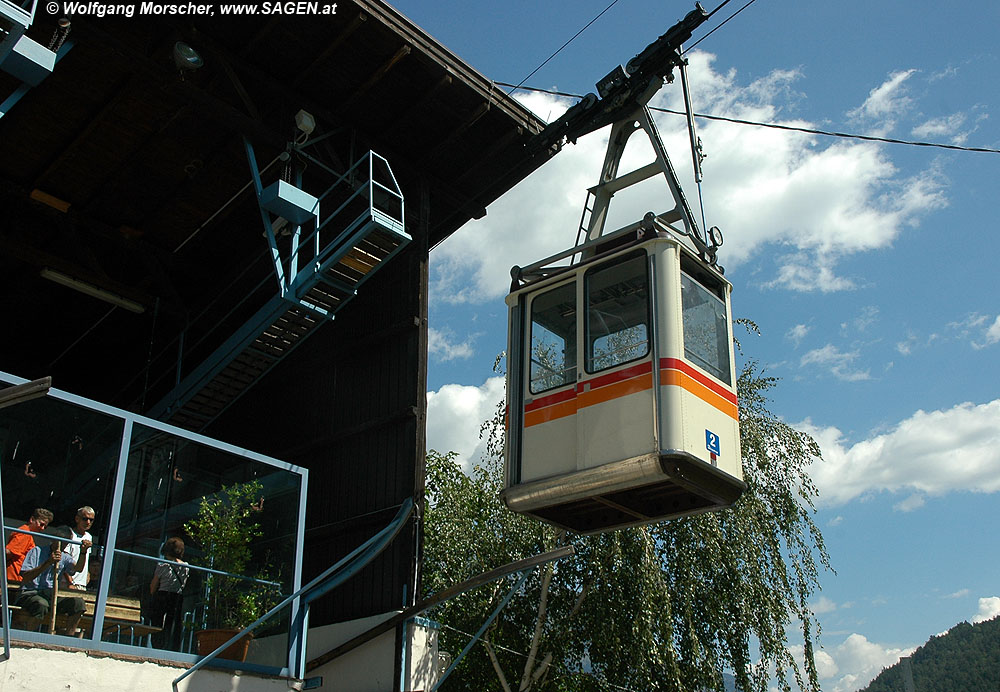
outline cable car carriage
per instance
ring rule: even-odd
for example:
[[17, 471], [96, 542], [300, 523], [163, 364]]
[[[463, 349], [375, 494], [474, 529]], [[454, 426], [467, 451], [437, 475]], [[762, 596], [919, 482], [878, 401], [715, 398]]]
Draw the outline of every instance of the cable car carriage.
[[[508, 306], [507, 436], [504, 501], [510, 509], [580, 533], [594, 533], [727, 507], [737, 499], [746, 487], [742, 474], [729, 284], [715, 260], [721, 236], [717, 229], [700, 234], [645, 104], [638, 109], [613, 124], [601, 182], [591, 189], [576, 246], [525, 268], [513, 267]], [[603, 227], [612, 196], [624, 188], [663, 173], [675, 203], [674, 209], [603, 235]], [[620, 177], [617, 171], [628, 135], [645, 129], [657, 159], [652, 163]]]

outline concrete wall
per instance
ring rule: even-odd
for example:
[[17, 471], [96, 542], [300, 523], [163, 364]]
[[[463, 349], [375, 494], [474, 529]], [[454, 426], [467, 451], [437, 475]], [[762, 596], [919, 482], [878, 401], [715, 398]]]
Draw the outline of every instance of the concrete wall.
[[[396, 632], [389, 631], [367, 643], [308, 673], [309, 677], [319, 676], [323, 678], [322, 690], [334, 692], [394, 692], [401, 683], [395, 648]], [[418, 619], [408, 623], [405, 630], [403, 664], [405, 672], [402, 679], [402, 692], [418, 692], [431, 689], [437, 678], [437, 627], [429, 621]], [[313, 659], [396, 614], [391, 613], [310, 629], [307, 646], [308, 658]]]
[[[68, 650], [60, 647], [14, 642], [9, 660], [0, 662], [0, 692], [172, 692], [172, 681], [186, 670], [185, 666], [174, 663], [106, 653]], [[438, 677], [437, 624], [420, 618], [406, 624], [402, 662], [405, 673], [401, 677], [396, 648], [396, 631], [390, 631], [307, 674], [308, 678], [322, 677], [322, 686], [314, 689], [338, 692], [419, 692], [430, 690]], [[201, 669], [180, 683], [177, 692], [284, 692], [302, 689], [302, 681], [252, 674]], [[307, 646], [308, 660], [317, 657], [396, 614], [392, 612], [371, 617], [310, 629]], [[284, 660], [286, 637], [255, 639], [256, 659], [263, 657]]]
[[[171, 692], [173, 679], [183, 672], [184, 668], [173, 665], [94, 653], [39, 647], [24, 648], [15, 644], [9, 660], [0, 662], [0, 692], [24, 691], [29, 692]], [[238, 675], [228, 672], [200, 670], [184, 680], [179, 686], [179, 692], [283, 692], [300, 689], [301, 683], [278, 678], [267, 678], [249, 674]]]

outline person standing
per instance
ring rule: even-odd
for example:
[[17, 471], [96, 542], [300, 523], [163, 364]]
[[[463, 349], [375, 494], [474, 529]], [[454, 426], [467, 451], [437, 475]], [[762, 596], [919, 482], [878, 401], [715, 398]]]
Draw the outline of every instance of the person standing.
[[[6, 545], [5, 555], [8, 583], [21, 581], [21, 567], [26, 555], [36, 546], [32, 536], [24, 533], [14, 533]], [[43, 508], [36, 508], [27, 523], [19, 527], [19, 531], [29, 531], [41, 534], [53, 518], [53, 512]]]
[[152, 598], [151, 626], [162, 627], [161, 632], [153, 635], [153, 646], [177, 651], [180, 647], [183, 627], [182, 618], [183, 592], [189, 573], [187, 563], [182, 560], [185, 548], [183, 540], [178, 537], [170, 537], [164, 544], [162, 554], [166, 561], [158, 563], [149, 587]]
[[77, 509], [72, 530], [72, 539], [82, 544], [67, 544], [64, 551], [69, 554], [78, 568], [78, 572], [65, 574], [68, 581], [67, 589], [77, 591], [86, 591], [90, 576], [89, 565], [89, 553], [93, 538], [89, 530], [93, 525], [96, 514], [95, 510], [89, 506], [84, 506]]

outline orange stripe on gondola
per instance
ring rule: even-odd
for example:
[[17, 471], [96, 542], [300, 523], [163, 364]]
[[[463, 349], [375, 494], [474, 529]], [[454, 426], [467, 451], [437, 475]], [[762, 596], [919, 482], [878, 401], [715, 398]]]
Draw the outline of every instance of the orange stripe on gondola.
[[631, 367], [578, 383], [574, 388], [536, 399], [525, 405], [524, 427], [528, 427], [573, 415], [580, 409], [652, 388], [652, 363], [647, 361]]
[[578, 395], [579, 408], [587, 407], [639, 392], [652, 389], [652, 378], [651, 373], [647, 373], [618, 382], [591, 389]]
[[535, 410], [525, 412], [524, 421], [524, 426], [529, 427], [538, 424], [547, 422], [568, 416], [575, 415], [578, 405], [577, 399], [574, 397], [573, 399]]
[[738, 419], [738, 409], [737, 404], [730, 401], [728, 397], [721, 396], [712, 389], [707, 387], [700, 381], [677, 369], [662, 369], [660, 375], [660, 386], [678, 386], [721, 411], [734, 419]]
[[627, 379], [652, 372], [652, 362], [648, 361], [621, 370], [598, 376], [580, 383], [577, 386], [577, 393], [584, 392], [585, 385], [589, 385], [591, 390], [612, 385]]
[[576, 392], [572, 389], [568, 389], [557, 393], [538, 398], [525, 405], [525, 412], [534, 411], [567, 401], [575, 398]]
[[[524, 426], [528, 427], [574, 415], [581, 409], [647, 390], [652, 387], [652, 363], [646, 362], [615, 372], [606, 374], [577, 384], [574, 388], [536, 399], [525, 406]], [[733, 418], [738, 419], [737, 395], [681, 360], [672, 358], [662, 358], [660, 362], [659, 386], [678, 386]]]
[[661, 372], [665, 369], [671, 369], [678, 370], [731, 403], [735, 405], [737, 402], [737, 398], [736, 394], [711, 378], [695, 369], [694, 367], [682, 360], [674, 358], [660, 358], [660, 364]]

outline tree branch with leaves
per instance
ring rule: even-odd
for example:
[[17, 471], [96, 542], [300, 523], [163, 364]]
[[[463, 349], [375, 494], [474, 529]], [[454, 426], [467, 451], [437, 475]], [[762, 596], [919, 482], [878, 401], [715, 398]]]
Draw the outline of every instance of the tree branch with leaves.
[[[738, 383], [743, 466], [747, 490], [731, 509], [588, 537], [571, 534], [507, 511], [499, 498], [502, 482], [503, 408], [482, 429], [489, 455], [466, 475], [451, 454], [429, 453], [423, 584], [428, 595], [483, 571], [547, 550], [563, 541], [574, 544], [576, 556], [547, 566], [532, 576], [497, 619], [486, 644], [474, 648], [446, 682], [444, 689], [509, 690], [513, 671], [520, 672], [519, 692], [555, 691], [564, 692], [619, 688], [634, 690], [723, 690], [723, 673], [734, 676], [740, 691], [765, 692], [773, 682], [781, 689], [820, 690], [814, 655], [819, 626], [807, 603], [819, 588], [819, 575], [831, 567], [821, 533], [813, 520], [817, 490], [806, 470], [821, 454], [815, 442], [769, 412], [767, 394], [777, 383], [751, 362], [744, 367]], [[430, 615], [447, 626], [440, 644], [447, 650], [460, 650], [507, 590], [481, 588], [442, 605]], [[793, 656], [789, 632], [796, 630], [804, 643], [804, 663]]]

